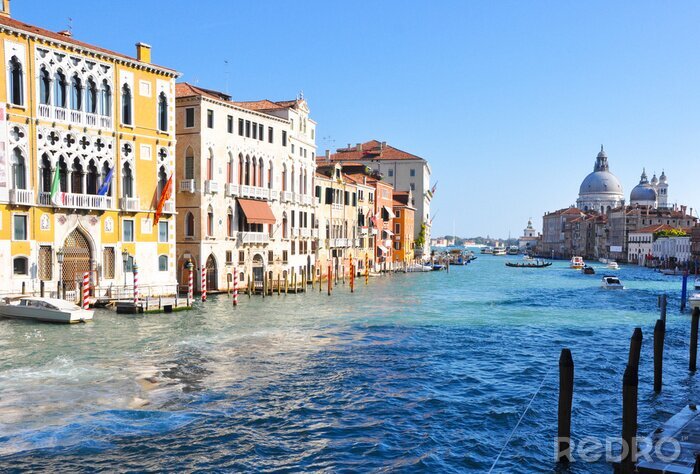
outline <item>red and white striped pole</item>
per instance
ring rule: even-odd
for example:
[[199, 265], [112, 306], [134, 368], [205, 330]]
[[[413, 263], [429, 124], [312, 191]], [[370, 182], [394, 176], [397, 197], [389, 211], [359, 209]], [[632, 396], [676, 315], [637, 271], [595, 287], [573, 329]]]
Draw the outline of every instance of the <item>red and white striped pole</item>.
[[133, 295], [134, 305], [138, 305], [139, 301], [139, 297], [138, 276], [138, 266], [135, 262], [133, 265]]
[[206, 271], [206, 267], [202, 267], [201, 276], [201, 298], [202, 302], [206, 302], [207, 296], [207, 292]]
[[85, 272], [83, 276], [82, 289], [82, 306], [85, 310], [89, 309], [89, 299], [90, 277], [90, 272]]
[[190, 261], [188, 264], [189, 275], [188, 276], [188, 305], [189, 303], [190, 305], [193, 300], [194, 287], [193, 284], [193, 265]]
[[237, 306], [238, 304], [238, 272], [236, 267], [234, 267], [233, 272], [233, 306]]

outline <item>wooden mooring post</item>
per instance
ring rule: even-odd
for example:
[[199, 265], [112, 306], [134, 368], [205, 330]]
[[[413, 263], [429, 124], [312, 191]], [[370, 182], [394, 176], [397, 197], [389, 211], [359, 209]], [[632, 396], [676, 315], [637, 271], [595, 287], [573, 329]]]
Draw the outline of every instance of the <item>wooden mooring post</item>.
[[667, 296], [666, 294], [662, 294], [660, 298], [660, 308], [661, 318], [664, 322], [666, 321], [667, 311]]
[[698, 326], [700, 319], [700, 308], [697, 307], [693, 309], [691, 320], [690, 347], [690, 351], [689, 370], [692, 372], [696, 371], [697, 367], [697, 355], [698, 333]]
[[570, 459], [571, 422], [574, 380], [574, 363], [570, 349], [562, 349], [559, 361], [559, 388], [558, 411], [558, 445], [557, 462], [567, 463]]
[[277, 280], [277, 292], [278, 296], [281, 295], [281, 277], [280, 273], [278, 273]]
[[658, 319], [654, 329], [653, 344], [654, 342], [654, 390], [656, 393], [660, 393], [662, 389], [663, 358], [665, 331], [665, 319]]
[[629, 474], [634, 473], [637, 456], [637, 412], [638, 404], [638, 366], [632, 366], [628, 364], [624, 373], [623, 380], [623, 396], [622, 419], [622, 456], [620, 464], [620, 472], [624, 474]]
[[328, 283], [327, 292], [328, 296], [330, 296], [333, 282], [332, 267], [330, 264], [328, 267]]
[[635, 328], [632, 336], [630, 340], [630, 345], [628, 363], [629, 366], [632, 366], [638, 369], [639, 365], [641, 349], [642, 344], [643, 336], [641, 328]]

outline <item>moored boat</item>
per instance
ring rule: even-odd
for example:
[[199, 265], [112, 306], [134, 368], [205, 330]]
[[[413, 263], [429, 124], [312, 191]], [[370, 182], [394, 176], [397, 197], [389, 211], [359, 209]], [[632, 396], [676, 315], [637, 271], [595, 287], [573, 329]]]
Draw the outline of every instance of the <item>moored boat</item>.
[[71, 302], [59, 299], [36, 297], [26, 297], [11, 301], [6, 301], [0, 305], [0, 316], [5, 318], [35, 320], [36, 321], [60, 323], [74, 323], [90, 321], [93, 317], [93, 311], [83, 309]]
[[507, 253], [506, 248], [503, 246], [497, 246], [493, 248], [493, 255], [496, 256], [505, 256]]
[[406, 272], [429, 272], [433, 270], [433, 267], [430, 265], [414, 264], [416, 265], [411, 265], [406, 268]]

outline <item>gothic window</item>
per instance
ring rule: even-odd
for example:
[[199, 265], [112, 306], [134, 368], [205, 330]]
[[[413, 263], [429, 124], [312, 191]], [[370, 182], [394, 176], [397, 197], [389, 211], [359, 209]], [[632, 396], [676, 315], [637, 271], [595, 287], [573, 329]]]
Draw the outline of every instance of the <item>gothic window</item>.
[[25, 160], [19, 148], [15, 148], [13, 152], [12, 176], [13, 178], [13, 189], [26, 189], [26, 173], [27, 169]]
[[71, 80], [71, 109], [76, 110], [82, 110], [82, 82], [78, 76], [74, 75]]
[[167, 119], [168, 105], [167, 98], [164, 92], [161, 92], [159, 96], [158, 105], [158, 129], [161, 131], [167, 131], [168, 127], [168, 117]]
[[243, 158], [242, 154], [239, 154], [238, 161], [238, 179], [239, 185], [243, 185]]
[[287, 189], [287, 173], [286, 164], [283, 165], [282, 174], [282, 191], [286, 191]]
[[46, 193], [51, 191], [52, 181], [53, 175], [52, 177], [51, 163], [48, 155], [43, 153], [41, 161], [41, 172], [40, 176], [41, 180], [40, 187], [40, 191]]
[[59, 180], [60, 190], [63, 192], [68, 192], [68, 181], [69, 175], [67, 163], [62, 155], [58, 162], [59, 174]]
[[283, 215], [282, 226], [282, 238], [287, 238], [288, 234], [288, 221], [286, 211]]
[[262, 187], [263, 185], [264, 168], [264, 164], [262, 158], [259, 159], [258, 172], [258, 186]]
[[185, 219], [185, 236], [188, 237], [194, 237], [194, 215], [190, 212], [188, 212]]
[[54, 105], [58, 107], [65, 108], [66, 106], [66, 94], [67, 84], [65, 76], [60, 70], [55, 74], [54, 83]]
[[92, 79], [88, 79], [87, 83], [86, 106], [86, 110], [88, 113], [95, 114], [97, 113], [97, 87], [95, 83]]
[[[110, 165], [106, 161], [103, 163], [102, 170], [102, 176], [101, 181], [103, 184], [106, 183], [110, 172]], [[111, 196], [111, 182], [107, 184], [107, 189], [105, 194], [104, 192], [104, 195], [109, 196]]]
[[230, 207], [227, 212], [227, 232], [229, 237], [233, 237], [234, 233], [234, 220], [233, 211]]
[[83, 167], [78, 158], [75, 158], [72, 165], [71, 172], [71, 193], [83, 193]]
[[111, 92], [111, 88], [105, 79], [102, 84], [102, 88], [100, 92], [100, 111], [103, 116], [111, 117], [111, 99], [112, 101]]
[[166, 255], [161, 255], [158, 257], [158, 261], [159, 271], [163, 272], [164, 271], [168, 271], [168, 256]]
[[207, 159], [207, 179], [209, 180], [213, 180], [214, 170], [214, 165], [213, 163], [214, 159], [213, 152], [210, 148], [209, 151]]
[[22, 65], [16, 56], [13, 56], [10, 61], [9, 69], [10, 71], [10, 102], [15, 105], [24, 105], [23, 88], [23, 72]]
[[234, 163], [234, 159], [233, 155], [229, 152], [229, 159], [227, 165], [227, 183], [231, 184], [232, 183], [234, 182], [234, 168], [235, 164]]
[[256, 186], [257, 170], [257, 161], [255, 157], [253, 157], [251, 162], [252, 166], [251, 175], [251, 180], [250, 184], [253, 186]]
[[209, 236], [213, 236], [214, 230], [214, 216], [213, 209], [210, 205], [208, 208], [207, 215], [207, 235]]
[[186, 151], [185, 160], [185, 179], [190, 180], [195, 179], [194, 172], [194, 156], [192, 148], [188, 147]]
[[242, 184], [249, 185], [250, 185], [250, 160], [249, 156], [246, 156], [245, 163], [245, 168], [244, 172], [245, 174], [244, 179], [244, 183]]
[[157, 194], [159, 198], [162, 194], [164, 189], [165, 189], [168, 180], [166, 171], [164, 166], [159, 167], [158, 178], [158, 183]]
[[123, 165], [122, 178], [122, 191], [123, 197], [133, 197], [133, 174], [131, 166], [128, 162]]
[[132, 125], [132, 109], [131, 105], [132, 97], [131, 91], [128, 85], [124, 84], [122, 88], [122, 123], [126, 125]]
[[272, 161], [270, 161], [268, 166], [267, 181], [267, 185], [268, 189], [272, 189], [273, 185], [273, 165]]
[[50, 105], [50, 93], [51, 81], [49, 72], [42, 66], [40, 73], [40, 103], [43, 105]]
[[97, 167], [92, 159], [87, 167], [86, 184], [86, 193], [89, 194], [96, 195], [98, 188], [98, 179], [99, 175]]

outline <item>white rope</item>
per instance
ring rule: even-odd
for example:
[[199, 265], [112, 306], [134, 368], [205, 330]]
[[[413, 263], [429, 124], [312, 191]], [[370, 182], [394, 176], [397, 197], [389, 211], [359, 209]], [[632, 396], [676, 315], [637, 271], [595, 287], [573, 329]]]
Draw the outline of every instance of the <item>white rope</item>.
[[488, 472], [491, 473], [496, 466], [500, 458], [510, 441], [515, 432], [519, 426], [524, 417], [530, 408], [534, 400], [543, 386], [546, 379], [552, 369], [551, 366], [544, 376], [538, 388], [530, 400], [527, 406], [521, 415], [515, 426], [509, 435], [505, 443], [501, 449], [493, 464]]

